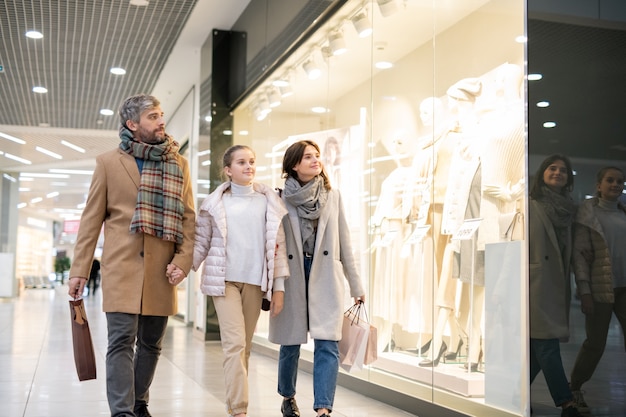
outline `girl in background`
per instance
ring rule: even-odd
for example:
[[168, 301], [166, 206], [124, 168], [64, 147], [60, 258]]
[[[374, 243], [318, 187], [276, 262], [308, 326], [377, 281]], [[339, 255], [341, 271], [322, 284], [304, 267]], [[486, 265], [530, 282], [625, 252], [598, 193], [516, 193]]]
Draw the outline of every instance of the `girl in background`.
[[622, 335], [626, 335], [626, 207], [618, 201], [624, 189], [625, 174], [620, 168], [610, 166], [602, 168], [597, 174], [596, 179], [597, 192], [595, 197], [584, 201], [578, 211], [574, 226], [574, 266], [577, 291], [580, 297], [582, 311], [585, 315], [586, 340], [582, 344], [572, 371], [570, 387], [574, 395], [578, 409], [582, 411], [590, 411], [581, 391], [581, 386], [591, 378], [603, 354], [605, 348], [612, 315], [615, 314], [622, 328]]
[[193, 269], [197, 270], [204, 260], [204, 265], [201, 277], [201, 292], [212, 297], [218, 317], [224, 360], [223, 364], [225, 380], [227, 413], [235, 417], [247, 416], [249, 390], [247, 378], [252, 337], [259, 317], [264, 295], [270, 302], [270, 315], [275, 316], [281, 312], [283, 305], [284, 283], [289, 274], [286, 258], [284, 235], [281, 222], [287, 212], [275, 190], [266, 185], [253, 182], [256, 170], [255, 155], [251, 147], [236, 145], [227, 149], [223, 157], [223, 171], [229, 180], [222, 184], [203, 201], [196, 220]]
[[286, 150], [283, 161], [283, 176], [286, 180], [282, 196], [289, 214], [283, 223], [285, 231], [290, 277], [285, 283], [285, 301], [283, 313], [270, 317], [269, 340], [280, 345], [278, 376], [278, 393], [284, 398], [280, 409], [284, 417], [298, 417], [300, 413], [295, 400], [298, 365], [301, 344], [307, 343], [307, 332], [314, 341], [314, 353], [313, 374], [314, 396], [313, 407], [319, 416], [329, 417], [333, 407], [339, 364], [338, 342], [341, 338], [345, 296], [344, 292], [346, 279], [355, 302], [365, 302], [365, 295], [350, 244], [350, 235], [339, 191], [331, 188], [330, 182], [321, 162], [319, 146], [313, 141], [305, 140], [294, 143]]

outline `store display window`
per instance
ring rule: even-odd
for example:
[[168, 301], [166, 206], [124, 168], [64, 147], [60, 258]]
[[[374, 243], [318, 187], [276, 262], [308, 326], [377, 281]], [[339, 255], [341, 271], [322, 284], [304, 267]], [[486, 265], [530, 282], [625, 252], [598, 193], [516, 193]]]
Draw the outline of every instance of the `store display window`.
[[[333, 185], [341, 191], [351, 230], [353, 246], [367, 291], [368, 313], [378, 335], [378, 360], [353, 376], [456, 410], [482, 416], [528, 415], [527, 267], [525, 259], [526, 153], [524, 0], [454, 0], [448, 1], [380, 0], [376, 1], [349, 1], [238, 105], [233, 114], [233, 143], [250, 145], [257, 153], [257, 181], [283, 188], [281, 166], [284, 150], [293, 142], [307, 138], [319, 143], [324, 165]], [[255, 341], [277, 350], [267, 340], [268, 315], [261, 315]]]

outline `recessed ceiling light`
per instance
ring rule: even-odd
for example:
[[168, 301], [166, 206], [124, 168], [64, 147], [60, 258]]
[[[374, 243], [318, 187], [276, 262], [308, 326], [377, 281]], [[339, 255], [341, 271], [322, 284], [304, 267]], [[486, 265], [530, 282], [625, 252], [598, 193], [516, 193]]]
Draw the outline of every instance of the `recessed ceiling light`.
[[548, 122], [544, 122], [543, 125], [544, 128], [554, 128], [556, 126], [556, 122], [552, 121], [546, 121]]
[[211, 122], [212, 120], [212, 116], [210, 115], [207, 116], [203, 119], [207, 122]]
[[130, 5], [137, 6], [147, 6], [149, 3], [149, 1], [147, 0], [130, 0]]
[[106, 116], [110, 116], [114, 114], [113, 110], [107, 109], [101, 109], [100, 112], [100, 114]]
[[7, 134], [0, 132], [0, 137], [14, 142], [20, 144], [26, 144], [26, 141], [23, 140]]
[[520, 35], [516, 37], [515, 40], [517, 43], [526, 43], [527, 41], [527, 37], [522, 35]]
[[318, 106], [311, 108], [311, 110], [312, 112], [320, 114], [328, 112], [329, 110], [324, 107], [320, 106]]
[[244, 136], [245, 136], [249, 135], [249, 131], [245, 130], [241, 130], [240, 132], [239, 130], [239, 135]]
[[32, 162], [26, 159], [13, 155], [9, 153], [5, 153], [4, 155], [5, 157], [16, 161], [27, 165], [31, 165], [32, 163]]
[[74, 150], [81, 153], [85, 153], [86, 151], [86, 150], [70, 142], [63, 140], [61, 140], [61, 144]]
[[543, 76], [541, 75], [543, 74], [534, 73], [536, 74], [528, 74], [528, 80], [531, 81], [541, 80]]
[[111, 73], [117, 75], [122, 75], [126, 74], [126, 70], [120, 67], [112, 67], [110, 70]]
[[548, 101], [541, 101], [537, 103], [536, 106], [541, 108], [545, 108], [550, 106], [550, 102]]
[[391, 62], [385, 61], [380, 61], [375, 63], [375, 67], [379, 69], [389, 69], [393, 67], [393, 65]]
[[39, 39], [43, 38], [43, 34], [41, 32], [34, 30], [30, 30], [25, 33], [26, 38], [27, 37], [33, 39]]
[[41, 86], [36, 86], [34, 87], [33, 87], [32, 91], [36, 93], [43, 94], [48, 92], [48, 91], [45, 87]]
[[39, 146], [36, 146], [35, 149], [37, 151], [43, 153], [56, 159], [63, 159], [61, 155]]

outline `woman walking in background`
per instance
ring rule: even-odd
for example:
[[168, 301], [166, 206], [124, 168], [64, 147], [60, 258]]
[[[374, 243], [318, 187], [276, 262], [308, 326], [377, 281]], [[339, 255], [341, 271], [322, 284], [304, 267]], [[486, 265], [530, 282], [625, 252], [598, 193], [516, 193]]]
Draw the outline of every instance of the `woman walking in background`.
[[586, 340], [582, 344], [572, 371], [570, 387], [580, 411], [589, 411], [581, 390], [582, 385], [591, 378], [604, 352], [612, 316], [614, 312], [622, 328], [622, 335], [626, 335], [626, 207], [618, 201], [624, 189], [625, 176], [621, 169], [609, 166], [601, 169], [596, 176], [596, 194], [594, 198], [584, 201], [578, 211], [574, 226], [574, 267], [577, 290], [580, 297], [582, 311], [585, 315]]
[[271, 301], [270, 307], [271, 315], [277, 315], [282, 311], [285, 279], [289, 275], [281, 220], [287, 212], [275, 190], [266, 185], [253, 182], [256, 170], [255, 155], [251, 148], [236, 144], [225, 151], [223, 158], [224, 173], [229, 179], [209, 195], [202, 204], [197, 217], [193, 264], [196, 271], [204, 260], [201, 288], [202, 293], [212, 296], [218, 318], [223, 352], [227, 411], [233, 417], [243, 417], [247, 415], [248, 401], [248, 366], [253, 334], [259, 317], [264, 296]]
[[570, 264], [572, 249], [572, 224], [576, 211], [576, 206], [570, 196], [573, 185], [573, 171], [569, 159], [561, 155], [552, 155], [544, 160], [537, 171], [530, 191], [529, 214], [529, 282], [530, 326], [530, 378], [531, 384], [542, 370], [555, 405], [562, 408], [561, 417], [577, 417], [581, 415], [574, 406], [573, 396], [569, 388], [561, 357], [560, 342], [569, 339], [569, 310], [571, 297]]
[[314, 398], [313, 407], [319, 416], [329, 417], [333, 407], [339, 364], [338, 342], [341, 337], [342, 322], [345, 299], [344, 289], [346, 279], [355, 302], [366, 300], [351, 248], [349, 231], [339, 191], [331, 188], [330, 182], [321, 162], [319, 145], [312, 141], [307, 140], [294, 143], [286, 150], [283, 161], [283, 175], [286, 179], [282, 196], [290, 213], [284, 222], [290, 277], [285, 283], [285, 298], [284, 311], [279, 315], [270, 317], [269, 340], [280, 345], [278, 376], [278, 393], [284, 398], [280, 409], [284, 417], [296, 417], [300, 415], [295, 399], [300, 345], [307, 342], [307, 332], [314, 341], [313, 383], [314, 387]]

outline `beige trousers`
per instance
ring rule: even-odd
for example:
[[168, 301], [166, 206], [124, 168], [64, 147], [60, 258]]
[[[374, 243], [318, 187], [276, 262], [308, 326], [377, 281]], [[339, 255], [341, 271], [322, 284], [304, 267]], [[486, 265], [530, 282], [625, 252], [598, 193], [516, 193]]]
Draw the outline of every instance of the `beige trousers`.
[[214, 296], [213, 300], [216, 310], [219, 324], [221, 341], [224, 357], [223, 364], [225, 383], [227, 413], [232, 415], [247, 413], [248, 401], [248, 365], [253, 334], [260, 314], [263, 294], [259, 286], [234, 282], [226, 282], [225, 296]]

